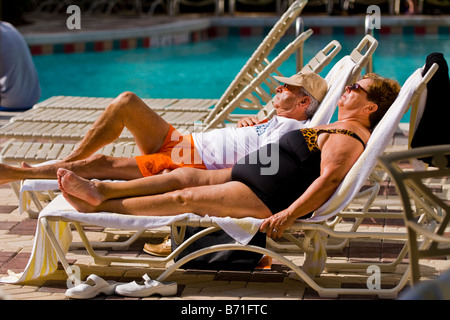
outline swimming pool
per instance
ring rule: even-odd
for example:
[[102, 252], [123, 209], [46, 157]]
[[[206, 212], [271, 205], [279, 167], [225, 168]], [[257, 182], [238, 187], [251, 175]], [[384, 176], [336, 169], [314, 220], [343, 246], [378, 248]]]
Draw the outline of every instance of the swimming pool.
[[[247, 37], [231, 36], [192, 44], [125, 51], [118, 50], [99, 53], [91, 52], [71, 54], [57, 54], [33, 57], [39, 74], [42, 88], [42, 100], [55, 95], [67, 95], [101, 97], [114, 97], [124, 91], [132, 91], [144, 98], [219, 98], [264, 37]], [[384, 76], [394, 78], [401, 84], [418, 68], [423, 66], [427, 55], [433, 52], [442, 52], [448, 60], [450, 57], [450, 38], [448, 34], [421, 35], [408, 34], [398, 35], [378, 35], [379, 46], [374, 55], [374, 71]], [[339, 41], [343, 47], [335, 61], [349, 53], [362, 39], [361, 35], [313, 35], [305, 43], [304, 58], [306, 62], [329, 42], [334, 39]], [[280, 69], [286, 75], [295, 72], [295, 57], [291, 57]], [[286, 36], [274, 50], [276, 55], [294, 36]], [[321, 74], [325, 76], [331, 67], [327, 66]]]

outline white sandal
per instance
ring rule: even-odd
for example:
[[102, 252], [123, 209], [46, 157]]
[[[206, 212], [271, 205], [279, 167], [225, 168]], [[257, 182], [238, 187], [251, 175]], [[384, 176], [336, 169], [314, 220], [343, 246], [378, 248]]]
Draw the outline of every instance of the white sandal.
[[77, 299], [89, 299], [93, 298], [102, 293], [106, 295], [110, 295], [114, 294], [116, 286], [120, 284], [115, 281], [106, 281], [100, 277], [92, 273], [86, 280], [86, 281], [74, 287], [67, 290], [66, 291], [65, 295], [70, 298]]
[[152, 280], [146, 273], [143, 277], [144, 281], [138, 284], [136, 281], [130, 282], [132, 283], [118, 285], [115, 290], [117, 294], [130, 297], [147, 297], [156, 294], [163, 296], [168, 296], [177, 294], [177, 282], [160, 282], [156, 280]]

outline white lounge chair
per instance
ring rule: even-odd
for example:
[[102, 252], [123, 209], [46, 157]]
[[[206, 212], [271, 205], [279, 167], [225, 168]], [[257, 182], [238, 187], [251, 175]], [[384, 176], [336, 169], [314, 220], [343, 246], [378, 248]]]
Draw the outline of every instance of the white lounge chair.
[[269, 63], [267, 58], [268, 56], [280, 39], [286, 32], [307, 4], [307, 0], [294, 1], [267, 35], [247, 62], [243, 67], [216, 104], [214, 110], [208, 115], [204, 121], [204, 123], [209, 124], [222, 109], [226, 106], [255, 78], [262, 72]]
[[[374, 131], [363, 153], [333, 196], [308, 219], [297, 221], [283, 236], [299, 246], [300, 250], [305, 250], [306, 261], [313, 264], [307, 272], [282, 255], [267, 249], [246, 245], [252, 234], [257, 231], [262, 219], [240, 219], [239, 224], [247, 227], [237, 232], [233, 225], [236, 220], [227, 218], [201, 217], [191, 214], [168, 217], [139, 217], [109, 213], [89, 214], [81, 214], [72, 209], [68, 203], [60, 196], [55, 199], [41, 212], [35, 245], [30, 262], [19, 281], [24, 281], [50, 272], [56, 268], [56, 258], [61, 261], [69, 276], [73, 279], [72, 269], [64, 256], [71, 241], [71, 232], [67, 222], [74, 223], [88, 251], [97, 263], [106, 264], [114, 262], [134, 262], [145, 263], [151, 266], [162, 266], [168, 262], [193, 239], [188, 240], [167, 258], [136, 258], [101, 256], [94, 251], [80, 224], [85, 223], [105, 226], [142, 229], [168, 224], [175, 226], [211, 226], [202, 233], [195, 236], [197, 238], [220, 228], [231, 234], [238, 242], [234, 244], [221, 245], [202, 249], [187, 256], [175, 263], [157, 279], [162, 281], [185, 263], [198, 256], [212, 252], [223, 250], [245, 250], [261, 253], [272, 257], [288, 266], [303, 280], [322, 296], [335, 296], [341, 294], [376, 294], [383, 297], [395, 297], [404, 286], [409, 278], [409, 271], [405, 272], [397, 286], [391, 289], [379, 288], [356, 289], [346, 288], [322, 288], [310, 274], [314, 270], [316, 276], [321, 273], [323, 267], [324, 241], [321, 237], [321, 232], [336, 236], [359, 238], [394, 239], [404, 238], [404, 234], [359, 232], [357, 234], [333, 231], [325, 226], [325, 221], [333, 217], [349, 203], [369, 176], [377, 162], [377, 158], [383, 153], [401, 118], [412, 102], [419, 95], [436, 69], [432, 69], [422, 78], [421, 69], [417, 70], [406, 82], [396, 100]], [[300, 230], [306, 234], [303, 242], [290, 234]]]
[[[325, 78], [330, 88], [337, 85], [341, 87], [341, 94], [344, 90], [345, 86], [359, 77], [362, 70], [367, 64], [376, 49], [378, 45], [378, 41], [370, 35], [366, 35], [360, 42], [350, 55], [343, 58], [332, 68]], [[236, 107], [244, 105], [246, 100], [251, 101], [254, 105], [259, 100], [263, 100], [266, 104], [258, 116], [261, 117], [270, 117], [275, 113], [271, 105], [271, 96], [261, 88], [263, 83], [267, 86], [271, 87], [274, 93], [279, 83], [271, 76], [271, 72], [267, 68], [243, 90], [217, 115], [213, 121], [207, 123], [205, 130], [211, 129], [226, 119]], [[308, 64], [304, 66], [300, 72], [312, 71], [319, 73], [323, 68], [336, 54], [337, 44], [333, 41], [316, 55]], [[329, 122], [335, 110], [335, 108], [319, 108], [312, 120], [312, 125], [324, 124]], [[334, 101], [329, 101], [329, 96], [325, 96], [323, 104], [336, 106], [339, 97]], [[271, 62], [276, 65], [280, 65], [282, 63], [276, 59]], [[337, 89], [333, 87], [333, 90], [329, 90], [330, 95], [334, 95]], [[295, 51], [288, 46], [286, 49], [287, 53]], [[343, 68], [348, 68], [353, 66], [353, 69], [342, 72]], [[363, 52], [366, 45], [368, 50]]]
[[[244, 250], [258, 252], [275, 258], [289, 267], [309, 285], [323, 296], [334, 296], [340, 294], [374, 294], [393, 297], [403, 288], [410, 274], [406, 273], [399, 284], [394, 289], [361, 289], [327, 288], [320, 287], [309, 274], [281, 255], [267, 249], [246, 245], [252, 234], [257, 230], [261, 220], [255, 219], [244, 219], [238, 223], [247, 227], [245, 232], [237, 232], [233, 227], [234, 219], [226, 219], [211, 217], [201, 217], [189, 214], [165, 218], [153, 217], [138, 217], [105, 213], [88, 215], [75, 212], [62, 197], [58, 197], [47, 206], [41, 213], [35, 248], [25, 274], [21, 276], [21, 281], [35, 277], [43, 274], [39, 263], [47, 263], [50, 259], [55, 265], [56, 257], [61, 261], [68, 274], [73, 278], [72, 270], [65, 258], [65, 253], [71, 241], [70, 230], [66, 225], [69, 221], [74, 223], [88, 251], [97, 263], [106, 264], [114, 262], [133, 262], [146, 263], [152, 266], [159, 266], [164, 265], [190, 243], [193, 239], [188, 240], [167, 258], [145, 258], [107, 257], [98, 255], [92, 247], [83, 230], [80, 223], [94, 224], [104, 226], [142, 229], [164, 225], [169, 223], [173, 226], [211, 226], [206, 230], [194, 237], [197, 238], [221, 228], [229, 233], [241, 243], [217, 246], [200, 250], [180, 260], [161, 275], [158, 279], [163, 280], [178, 268], [188, 261], [198, 256], [212, 252], [223, 250]], [[335, 236], [340, 234], [325, 227], [324, 222], [338, 213], [358, 193], [361, 186], [370, 174], [376, 163], [377, 156], [382, 154], [403, 114], [409, 107], [411, 103], [420, 93], [429, 78], [435, 70], [431, 69], [423, 79], [419, 68], [405, 83], [396, 101], [377, 127], [360, 158], [344, 180], [332, 198], [314, 213], [311, 218], [296, 223], [285, 234], [285, 238], [298, 245], [306, 253], [307, 261], [314, 262], [307, 257], [315, 254], [317, 249], [321, 249], [321, 238], [317, 236], [321, 230]], [[350, 234], [342, 233], [345, 237], [351, 236], [364, 238], [371, 237], [387, 239], [392, 238], [399, 238], [399, 234], [387, 233], [373, 235], [369, 233]], [[306, 237], [304, 243], [294, 237], [289, 232], [306, 231]], [[44, 246], [42, 241], [49, 241], [53, 249], [48, 244]], [[43, 260], [36, 265], [35, 260], [39, 258]], [[52, 269], [45, 268], [44, 273]], [[48, 239], [44, 235], [44, 231], [48, 235]], [[310, 246], [313, 239], [314, 247]], [[319, 263], [319, 274], [321, 268]]]
[[[441, 190], [439, 186], [447, 185], [450, 177], [450, 144], [426, 147], [416, 148], [400, 152], [395, 152], [382, 156], [380, 160], [382, 165], [393, 179], [403, 205], [403, 211], [408, 237], [408, 253], [411, 271], [411, 285], [417, 285], [421, 280], [420, 259], [436, 257], [445, 257], [450, 255], [450, 238], [445, 234], [450, 226], [450, 207], [448, 203], [448, 195], [445, 190]], [[405, 163], [419, 163], [421, 158], [432, 157], [433, 167], [421, 166], [405, 166]]]

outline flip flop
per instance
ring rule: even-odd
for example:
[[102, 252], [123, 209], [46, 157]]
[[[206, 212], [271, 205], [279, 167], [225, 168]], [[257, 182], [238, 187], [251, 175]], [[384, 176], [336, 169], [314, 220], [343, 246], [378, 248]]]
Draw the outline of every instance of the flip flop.
[[143, 277], [144, 281], [138, 284], [136, 281], [130, 282], [132, 283], [118, 285], [115, 290], [116, 293], [123, 296], [134, 297], [147, 297], [156, 294], [163, 296], [168, 296], [177, 294], [177, 282], [160, 282], [156, 280], [152, 280], [146, 273]]
[[93, 298], [102, 293], [106, 295], [110, 295], [114, 294], [116, 286], [121, 284], [115, 281], [106, 281], [100, 277], [92, 273], [86, 280], [86, 281], [74, 287], [67, 290], [66, 291], [65, 295], [70, 298], [77, 299], [89, 299]]

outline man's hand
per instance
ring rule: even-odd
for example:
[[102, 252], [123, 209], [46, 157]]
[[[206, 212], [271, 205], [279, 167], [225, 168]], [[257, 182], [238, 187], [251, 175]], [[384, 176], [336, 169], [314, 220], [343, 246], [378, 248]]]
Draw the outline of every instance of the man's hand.
[[251, 126], [259, 124], [264, 122], [267, 120], [260, 120], [253, 116], [248, 116], [250, 117], [244, 117], [239, 120], [237, 124], [237, 128]]

